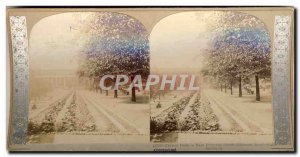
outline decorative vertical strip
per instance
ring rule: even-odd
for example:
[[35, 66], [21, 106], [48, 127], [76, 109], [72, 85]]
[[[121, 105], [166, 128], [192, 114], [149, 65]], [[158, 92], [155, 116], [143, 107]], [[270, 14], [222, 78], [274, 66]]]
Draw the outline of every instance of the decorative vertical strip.
[[286, 145], [291, 144], [291, 129], [290, 125], [291, 121], [290, 112], [290, 64], [289, 60], [290, 56], [289, 54], [290, 50], [290, 38], [291, 16], [275, 16], [274, 37], [274, 45], [272, 65], [273, 67], [272, 77], [273, 91], [273, 104], [274, 126], [274, 131], [275, 145]]
[[28, 42], [27, 35], [26, 16], [10, 16], [10, 20], [12, 47], [13, 58], [12, 63], [13, 83], [13, 87], [12, 91], [13, 95], [11, 120], [12, 124], [10, 140], [12, 144], [25, 144], [27, 139], [28, 113], [28, 82], [29, 82], [28, 78], [29, 74], [28, 61]]

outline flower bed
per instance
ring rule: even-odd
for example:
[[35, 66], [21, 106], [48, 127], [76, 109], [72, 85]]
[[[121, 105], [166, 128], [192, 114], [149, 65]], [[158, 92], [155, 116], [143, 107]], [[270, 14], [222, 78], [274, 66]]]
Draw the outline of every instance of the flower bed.
[[55, 130], [55, 120], [59, 113], [62, 109], [65, 104], [67, 97], [65, 97], [60, 101], [56, 102], [49, 107], [49, 108], [45, 114], [40, 116], [35, 119], [31, 119], [29, 120], [28, 129], [28, 135], [43, 133], [47, 133], [54, 132]]
[[162, 112], [162, 113], [155, 117], [151, 117], [150, 122], [150, 132], [152, 133], [156, 133], [169, 132], [178, 130], [178, 125], [177, 127], [178, 119], [179, 117], [193, 95], [194, 94], [190, 94], [192, 95], [186, 96], [182, 98], [176, 102], [170, 107]]
[[[208, 131], [215, 131], [219, 130], [219, 126], [217, 117], [214, 113], [212, 109], [208, 100], [204, 98], [200, 98], [200, 94], [198, 92], [195, 99], [191, 99], [194, 94], [184, 97], [177, 102], [173, 104], [173, 106], [169, 108], [164, 111], [159, 115], [155, 117], [151, 117], [150, 122], [150, 133], [165, 133], [175, 131], [201, 131], [199, 130]], [[193, 100], [195, 102], [189, 102]]]
[[[67, 104], [67, 100], [70, 96], [70, 95], [66, 97], [62, 100], [50, 106], [48, 110], [37, 118], [29, 120], [28, 129], [28, 135], [32, 135], [49, 133], [54, 132], [69, 132], [78, 131], [91, 132], [96, 131], [95, 121], [87, 109], [86, 104], [82, 103], [84, 101], [78, 101], [74, 93], [70, 101]], [[59, 117], [58, 119], [58, 115], [60, 115]]]
[[203, 98], [200, 99], [200, 95], [198, 93], [197, 97], [193, 103], [190, 107], [190, 109], [187, 114], [188, 115], [184, 115], [184, 118], [179, 122], [179, 126], [178, 126], [180, 131], [190, 131], [203, 130], [214, 131], [219, 130], [219, 127], [218, 120], [211, 107], [210, 106], [210, 102]]
[[63, 112], [64, 116], [59, 123], [57, 120], [56, 125], [57, 132], [64, 132], [83, 131], [89, 132], [93, 131], [96, 131], [96, 127], [95, 126], [93, 117], [90, 115], [88, 110], [86, 106], [86, 104], [82, 103], [81, 98], [79, 97], [77, 98], [76, 94], [74, 94], [71, 102], [67, 108], [66, 112], [64, 114]]

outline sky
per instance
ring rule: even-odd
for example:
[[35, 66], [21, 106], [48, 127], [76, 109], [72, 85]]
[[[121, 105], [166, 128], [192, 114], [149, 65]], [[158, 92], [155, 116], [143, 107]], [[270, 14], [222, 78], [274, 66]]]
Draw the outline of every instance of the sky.
[[[76, 70], [78, 65], [79, 54], [86, 40], [85, 36], [79, 33], [77, 29], [78, 25], [78, 14], [74, 13], [62, 13], [64, 14], [53, 15], [46, 18], [41, 19], [32, 29], [29, 40], [29, 48], [30, 66], [32, 69], [49, 70]], [[87, 13], [80, 13], [83, 14], [89, 14]]]
[[200, 71], [202, 66], [201, 61], [201, 54], [207, 47], [208, 38], [206, 38], [207, 34], [207, 27], [204, 21], [199, 20], [198, 16], [205, 16], [205, 12], [195, 14], [195, 12], [188, 12], [184, 13], [180, 13], [171, 15], [162, 19], [159, 23], [155, 25], [150, 35], [150, 68], [152, 72], [158, 70], [161, 72], [165, 70], [169, 71], [181, 69], [189, 70], [194, 71]]

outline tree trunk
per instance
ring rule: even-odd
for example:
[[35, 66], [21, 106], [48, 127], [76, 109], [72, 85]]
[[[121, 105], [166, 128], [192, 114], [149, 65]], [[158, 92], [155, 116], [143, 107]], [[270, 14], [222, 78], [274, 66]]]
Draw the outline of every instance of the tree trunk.
[[118, 90], [114, 90], [114, 98], [117, 98], [118, 96]]
[[239, 97], [242, 97], [242, 80], [240, 76], [239, 79]]
[[221, 93], [223, 91], [222, 87], [222, 83], [221, 86]]
[[[136, 96], [135, 89], [136, 91], [134, 84], [132, 88], [131, 91], [132, 89], [131, 93], [132, 97], [131, 95], [131, 100], [132, 102], [136, 102]], [[131, 76], [131, 83], [133, 81], [134, 77], [135, 76]]]
[[102, 94], [102, 88], [100, 88], [100, 94]]
[[[115, 89], [114, 92], [114, 98], [117, 98], [118, 96], [118, 89]], [[116, 78], [114, 78], [114, 85], [116, 85]]]
[[256, 101], [260, 101], [260, 90], [259, 83], [259, 79], [258, 75], [255, 75], [256, 89]]
[[231, 95], [233, 95], [233, 84], [231, 80], [230, 85]]
[[132, 90], [132, 100], [131, 98], [132, 102], [136, 102], [136, 96], [135, 91], [135, 87], [133, 87]]
[[225, 83], [224, 90], [225, 88], [225, 93], [227, 93], [227, 88], [226, 90], [227, 87]]
[[[107, 82], [106, 80], [104, 83], [106, 87], [108, 83]], [[107, 97], [108, 95], [108, 90], [105, 90], [106, 94]]]

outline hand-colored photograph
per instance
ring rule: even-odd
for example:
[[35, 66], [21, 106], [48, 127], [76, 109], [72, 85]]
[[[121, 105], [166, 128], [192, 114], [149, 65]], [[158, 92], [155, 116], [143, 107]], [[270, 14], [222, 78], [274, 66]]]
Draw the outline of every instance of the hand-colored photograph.
[[294, 151], [294, 26], [294, 9], [289, 7], [243, 8], [236, 7], [228, 8], [145, 8], [141, 7], [133, 8], [15, 8], [7, 8], [8, 42], [8, 69], [10, 85], [8, 148], [11, 151], [64, 151], [68, 150], [81, 151], [249, 151]]

